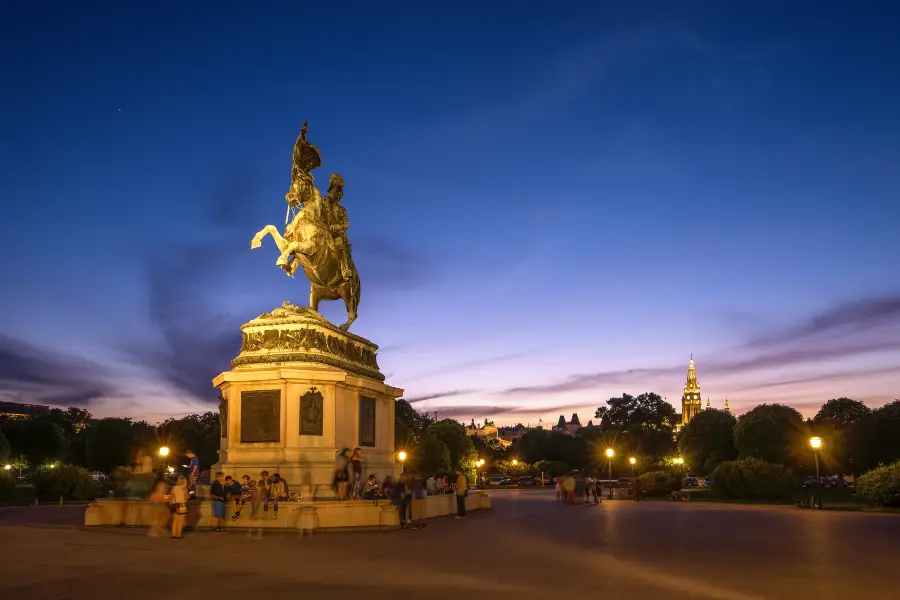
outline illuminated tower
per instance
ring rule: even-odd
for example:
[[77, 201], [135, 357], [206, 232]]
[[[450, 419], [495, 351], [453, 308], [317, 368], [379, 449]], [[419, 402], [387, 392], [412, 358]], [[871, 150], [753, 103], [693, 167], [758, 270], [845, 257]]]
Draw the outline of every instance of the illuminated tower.
[[702, 405], [702, 401], [700, 395], [700, 387], [697, 378], [694, 363], [691, 355], [686, 382], [682, 399], [682, 427], [686, 425], [693, 417], [701, 411]]
[[724, 407], [724, 412], [728, 413], [730, 414], [731, 412], [728, 404], [728, 400], [726, 396]]

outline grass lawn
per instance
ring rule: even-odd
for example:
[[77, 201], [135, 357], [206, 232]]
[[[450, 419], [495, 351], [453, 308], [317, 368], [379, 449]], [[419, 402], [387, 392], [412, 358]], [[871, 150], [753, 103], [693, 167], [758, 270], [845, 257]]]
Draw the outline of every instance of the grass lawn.
[[[880, 507], [871, 507], [860, 498], [856, 496], [852, 488], [822, 488], [822, 505], [824, 510], [843, 511], [862, 511], [900, 513], [900, 508]], [[762, 501], [746, 499], [730, 499], [717, 497], [711, 489], [695, 488], [689, 488], [681, 491], [690, 494], [690, 501], [741, 504], [793, 505], [798, 501], [807, 501], [817, 491], [810, 488], [802, 488], [796, 491], [791, 501]]]

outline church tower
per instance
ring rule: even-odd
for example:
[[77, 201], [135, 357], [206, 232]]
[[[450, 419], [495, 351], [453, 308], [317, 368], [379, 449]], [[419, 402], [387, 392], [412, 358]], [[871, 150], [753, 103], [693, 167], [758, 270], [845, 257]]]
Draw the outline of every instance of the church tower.
[[694, 363], [691, 355], [686, 382], [682, 399], [682, 418], [681, 427], [685, 426], [693, 417], [701, 411], [702, 405], [702, 401], [700, 397], [700, 387], [697, 378]]

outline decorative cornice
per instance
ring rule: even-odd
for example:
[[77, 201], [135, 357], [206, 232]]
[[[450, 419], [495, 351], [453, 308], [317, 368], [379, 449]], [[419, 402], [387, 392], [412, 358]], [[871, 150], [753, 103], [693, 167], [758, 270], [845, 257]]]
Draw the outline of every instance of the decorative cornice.
[[309, 362], [325, 364], [343, 369], [356, 374], [383, 382], [386, 378], [379, 371], [371, 369], [327, 355], [303, 352], [285, 352], [283, 353], [273, 353], [239, 356], [232, 360], [232, 367], [236, 368], [241, 366], [262, 365], [277, 363]]

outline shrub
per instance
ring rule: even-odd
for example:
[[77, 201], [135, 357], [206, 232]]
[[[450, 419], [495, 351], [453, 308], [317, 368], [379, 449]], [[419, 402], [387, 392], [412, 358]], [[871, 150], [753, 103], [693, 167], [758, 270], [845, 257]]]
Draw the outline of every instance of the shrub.
[[81, 467], [65, 464], [53, 469], [40, 472], [35, 478], [35, 493], [39, 499], [57, 499], [61, 497], [70, 500], [85, 500], [91, 498], [94, 490], [90, 476], [87, 470]]
[[793, 498], [797, 483], [791, 469], [777, 464], [772, 464], [756, 458], [748, 458], [740, 460], [728, 461], [719, 465], [712, 474], [714, 491], [722, 498], [735, 499], [765, 500], [770, 501], [778, 500], [789, 501]]
[[888, 506], [900, 505], [900, 460], [891, 464], [880, 466], [865, 473], [857, 481], [857, 493], [873, 503]]
[[666, 496], [672, 492], [680, 488], [678, 479], [666, 471], [653, 471], [642, 474], [638, 478], [638, 482], [639, 488], [642, 494], [648, 497], [657, 497]]

